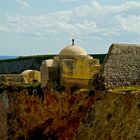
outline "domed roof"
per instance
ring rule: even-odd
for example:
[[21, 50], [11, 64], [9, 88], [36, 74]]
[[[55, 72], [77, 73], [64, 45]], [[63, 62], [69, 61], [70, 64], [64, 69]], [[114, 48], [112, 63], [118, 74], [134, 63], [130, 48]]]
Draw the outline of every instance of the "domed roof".
[[73, 44], [66, 47], [60, 51], [59, 55], [75, 55], [73, 56], [78, 55], [87, 55], [87, 52], [82, 48], [76, 45], [74, 45], [74, 40], [72, 40], [73, 42], [71, 43]]

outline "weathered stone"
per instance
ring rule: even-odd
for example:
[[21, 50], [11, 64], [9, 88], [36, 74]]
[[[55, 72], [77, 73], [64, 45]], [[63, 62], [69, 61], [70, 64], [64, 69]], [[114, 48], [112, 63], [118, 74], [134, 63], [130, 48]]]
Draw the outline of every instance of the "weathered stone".
[[6, 92], [2, 93], [4, 94], [0, 94], [0, 139], [3, 140], [7, 140], [7, 132], [8, 128], [7, 123], [7, 114], [9, 107], [9, 105], [8, 96]]
[[81, 91], [77, 91], [76, 94], [71, 94], [64, 92], [61, 94], [55, 91], [51, 91], [51, 88], [47, 87], [44, 92], [38, 87], [34, 93], [34, 89], [25, 89], [18, 91], [12, 91], [6, 90], [0, 94], [0, 140], [37, 140], [60, 140], [67, 139], [72, 140], [78, 128], [81, 119], [85, 116], [86, 112], [90, 106], [92, 101], [92, 97], [87, 96], [88, 91], [84, 91], [84, 93]]
[[98, 76], [98, 81], [99, 85], [98, 85], [100, 89], [105, 89], [120, 86], [140, 86], [140, 47], [139, 45], [127, 44], [112, 44], [107, 55], [103, 64], [101, 68], [100, 72]]
[[6, 83], [12, 83], [10, 82], [19, 83], [23, 83], [24, 81], [23, 75], [19, 74], [0, 74], [0, 81]]
[[97, 60], [88, 55], [84, 49], [76, 45], [68, 45], [68, 46], [61, 50], [59, 54], [52, 59], [43, 61], [42, 65], [41, 66], [41, 83], [42, 87], [45, 87], [46, 85], [51, 83], [52, 85], [68, 87], [76, 86], [84, 88], [84, 87], [88, 87], [88, 83], [89, 81], [92, 77], [92, 75], [97, 73], [100, 67], [98, 58]]
[[40, 71], [34, 70], [26, 70], [22, 72], [21, 75], [23, 76], [25, 84], [26, 83], [30, 83], [28, 84], [36, 83], [40, 83], [41, 82], [41, 78]]
[[[124, 94], [117, 92], [106, 92], [102, 91], [99, 95], [97, 92], [94, 97], [96, 98], [96, 99], [92, 105], [91, 109], [88, 112], [85, 118], [81, 123], [79, 130], [76, 136], [75, 135], [75, 140], [139, 140], [140, 138], [140, 91], [138, 91], [134, 93]], [[97, 94], [98, 94], [99, 97], [97, 99]], [[97, 100], [99, 98], [102, 100]]]

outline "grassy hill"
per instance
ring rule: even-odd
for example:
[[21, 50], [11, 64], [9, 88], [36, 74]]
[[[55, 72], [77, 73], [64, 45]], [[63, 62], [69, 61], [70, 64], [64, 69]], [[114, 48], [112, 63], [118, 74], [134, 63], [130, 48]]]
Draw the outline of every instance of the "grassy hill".
[[[41, 61], [44, 60], [54, 58], [52, 57], [56, 55], [53, 54], [51, 55], [39, 55], [25, 56], [21, 56], [17, 58], [13, 59], [15, 58], [10, 59], [6, 59], [2, 60], [4, 59], [0, 60], [0, 64], [2, 62], [9, 62], [18, 61], [32, 59], [37, 59], [38, 61], [41, 60]], [[107, 54], [89, 54], [94, 58], [96, 58], [100, 60], [100, 63], [103, 63], [104, 59], [106, 55]]]
[[[40, 70], [40, 66], [43, 60], [54, 58], [52, 57], [56, 55], [35, 55], [33, 56], [21, 56], [15, 59], [12, 59], [0, 60], [0, 74], [13, 74], [11, 73], [17, 74], [18, 72], [18, 74], [23, 72], [24, 70], [31, 69], [36, 70]], [[100, 61], [100, 63], [103, 63], [105, 55], [106, 54], [92, 54], [91, 56], [94, 58], [98, 58]]]

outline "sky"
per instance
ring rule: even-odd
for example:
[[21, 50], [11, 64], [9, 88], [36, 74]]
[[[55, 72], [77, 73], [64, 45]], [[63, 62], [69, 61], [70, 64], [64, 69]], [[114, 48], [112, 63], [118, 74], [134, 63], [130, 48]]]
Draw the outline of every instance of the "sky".
[[127, 43], [140, 44], [140, 0], [80, 0], [0, 0], [0, 55], [17, 55], [15, 56], [27, 55], [57, 54], [65, 47], [71, 43], [71, 39], [75, 37], [75, 43], [86, 50], [90, 54], [100, 54], [107, 53], [109, 48], [112, 43]]

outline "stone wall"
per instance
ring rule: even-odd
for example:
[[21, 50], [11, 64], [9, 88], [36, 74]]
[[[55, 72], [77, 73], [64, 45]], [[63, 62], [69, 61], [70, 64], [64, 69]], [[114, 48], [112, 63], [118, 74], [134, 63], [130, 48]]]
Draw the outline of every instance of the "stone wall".
[[140, 47], [139, 45], [127, 44], [112, 44], [106, 57], [104, 62], [102, 66], [98, 77], [98, 81], [99, 85], [98, 85], [100, 89], [104, 89], [121, 86], [140, 86]]
[[31, 83], [29, 84], [36, 83], [41, 83], [41, 76], [40, 71], [34, 70], [26, 70], [19, 75], [22, 75], [25, 83]]
[[0, 82], [13, 82], [20, 83], [24, 82], [23, 75], [19, 74], [0, 74]]
[[61, 85], [63, 85], [67, 87], [71, 86], [73, 83], [73, 85], [77, 85], [81, 87], [84, 86], [82, 87], [88, 86], [88, 82], [92, 77], [92, 75], [96, 74], [99, 70], [100, 69], [99, 60], [97, 59], [86, 59], [79, 58], [75, 59], [62, 59], [60, 63], [61, 82]]

